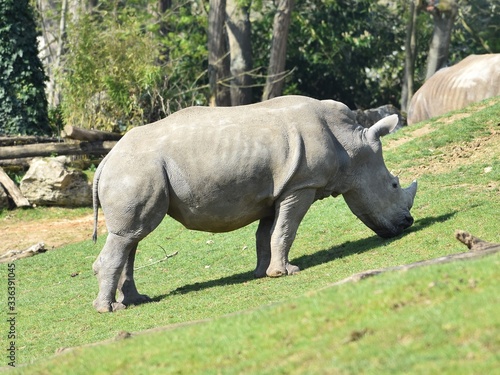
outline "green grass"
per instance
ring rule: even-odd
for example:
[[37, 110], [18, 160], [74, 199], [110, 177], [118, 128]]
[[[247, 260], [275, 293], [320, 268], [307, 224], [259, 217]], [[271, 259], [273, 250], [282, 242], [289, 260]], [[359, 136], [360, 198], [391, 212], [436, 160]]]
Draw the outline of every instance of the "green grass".
[[[70, 370], [72, 374], [107, 373], [142, 373], [224, 374], [247, 373], [255, 374], [332, 373], [419, 373], [423, 374], [436, 373], [463, 374], [489, 372], [498, 362], [498, 299], [494, 302], [489, 298], [497, 293], [498, 284], [495, 278], [500, 260], [499, 256], [466, 263], [451, 264], [405, 273], [398, 273], [381, 276], [359, 284], [330, 288], [295, 297], [291, 301], [270, 305], [235, 315], [217, 318], [212, 321], [155, 333], [150, 333], [104, 346], [76, 350], [25, 370], [45, 374], [63, 374]], [[483, 318], [478, 323], [478, 313]]]
[[[372, 373], [490, 373], [499, 363], [499, 256], [379, 276], [354, 284], [327, 288], [329, 284], [360, 271], [418, 261], [467, 250], [453, 238], [454, 229], [463, 229], [492, 242], [500, 242], [498, 213], [500, 208], [500, 149], [492, 157], [469, 159], [455, 167], [420, 173], [417, 197], [412, 212], [417, 222], [402, 236], [388, 240], [378, 238], [351, 213], [341, 198], [316, 202], [303, 220], [290, 257], [303, 271], [294, 277], [254, 279], [252, 273], [255, 264], [254, 225], [226, 234], [214, 234], [188, 231], [169, 218], [139, 246], [136, 266], [145, 265], [168, 254], [179, 250], [178, 255], [164, 262], [136, 271], [136, 281], [140, 291], [151, 296], [155, 302], [110, 314], [96, 314], [91, 304], [97, 292], [97, 283], [90, 268], [106, 238], [100, 237], [97, 246], [87, 241], [16, 262], [17, 298], [17, 364], [28, 364], [16, 371], [29, 374], [148, 373], [217, 373], [288, 374], [292, 373], [343, 374]], [[500, 111], [500, 100], [480, 110], [470, 109], [470, 117], [459, 120], [460, 132], [454, 128], [455, 124], [439, 120], [431, 123], [432, 132], [385, 152], [386, 163], [391, 170], [406, 168], [411, 171], [422, 165], [435, 162], [436, 156], [452, 147], [490, 134]], [[149, 333], [111, 344], [79, 349], [53, 357], [56, 348], [77, 346], [113, 338], [120, 331], [132, 332], [204, 319], [208, 321], [154, 333]], [[410, 135], [416, 128], [411, 127], [385, 139], [385, 143]], [[0, 265], [0, 280], [7, 282], [7, 265]], [[409, 183], [413, 176], [403, 169], [402, 179]], [[2, 349], [8, 344], [3, 333]], [[484, 167], [492, 167], [491, 172], [485, 174]]]
[[40, 207], [38, 208], [28, 208], [18, 209], [10, 211], [6, 209], [0, 209], [0, 224], [3, 222], [15, 223], [35, 221], [39, 220], [64, 218], [68, 219], [78, 217], [92, 213], [92, 209], [83, 207], [77, 208], [49, 207]]

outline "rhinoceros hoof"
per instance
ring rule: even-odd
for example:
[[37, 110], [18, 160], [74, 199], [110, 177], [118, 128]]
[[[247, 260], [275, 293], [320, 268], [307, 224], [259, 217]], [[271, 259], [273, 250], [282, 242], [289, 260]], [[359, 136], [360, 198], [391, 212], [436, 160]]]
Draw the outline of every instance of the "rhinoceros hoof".
[[286, 275], [290, 275], [298, 273], [300, 271], [299, 267], [289, 264], [287, 264], [285, 269], [268, 269], [266, 273], [268, 277], [280, 277]]
[[127, 306], [132, 305], [137, 305], [145, 303], [152, 302], [152, 300], [149, 296], [140, 294], [138, 294], [132, 297], [118, 299], [118, 301], [122, 304]]
[[291, 264], [287, 264], [286, 266], [287, 274], [290, 275], [296, 274], [300, 272], [300, 268], [297, 266]]
[[254, 272], [255, 279], [256, 278], [261, 278], [266, 277], [266, 268], [261, 267], [257, 267]]
[[97, 299], [93, 301], [93, 306], [96, 310], [96, 311], [100, 313], [104, 313], [113, 311], [112, 308], [111, 303], [106, 303], [108, 302], [103, 303], [99, 301]]
[[93, 303], [94, 308], [100, 313], [114, 312], [115, 311], [126, 309], [127, 306], [120, 302], [114, 302], [110, 303], [106, 302], [103, 303], [96, 300]]
[[267, 276], [272, 277], [280, 277], [286, 275], [286, 270], [282, 270], [276, 269], [274, 270], [269, 270], [266, 272]]
[[111, 304], [112, 310], [113, 312], [125, 309], [128, 307], [122, 303], [118, 302], [114, 302]]

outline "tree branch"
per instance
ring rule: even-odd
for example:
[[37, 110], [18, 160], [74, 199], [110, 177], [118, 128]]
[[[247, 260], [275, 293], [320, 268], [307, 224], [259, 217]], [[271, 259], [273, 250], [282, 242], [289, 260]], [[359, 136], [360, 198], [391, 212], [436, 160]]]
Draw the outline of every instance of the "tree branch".
[[138, 267], [134, 268], [134, 271], [148, 267], [161, 262], [166, 261], [166, 260], [175, 256], [178, 254], [178, 251], [175, 252], [171, 254], [167, 255], [165, 250], [164, 248], [160, 246], [160, 248], [164, 251], [165, 255], [165, 257], [163, 258], [148, 264]]
[[457, 229], [455, 236], [458, 240], [466, 245], [471, 251], [453, 254], [427, 260], [420, 261], [408, 264], [378, 269], [364, 271], [350, 276], [327, 286], [328, 287], [340, 285], [350, 282], [356, 282], [383, 273], [394, 271], [406, 271], [414, 268], [438, 264], [443, 264], [461, 260], [465, 260], [474, 259], [500, 252], [500, 244], [487, 242], [480, 239], [466, 232]]

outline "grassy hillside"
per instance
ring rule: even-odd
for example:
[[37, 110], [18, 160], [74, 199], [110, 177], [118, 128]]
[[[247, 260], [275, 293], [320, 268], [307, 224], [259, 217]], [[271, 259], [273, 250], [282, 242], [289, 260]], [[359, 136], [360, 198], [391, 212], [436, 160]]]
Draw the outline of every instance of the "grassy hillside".
[[[351, 213], [341, 198], [316, 202], [303, 221], [291, 252], [291, 260], [304, 271], [292, 277], [255, 280], [252, 275], [255, 261], [254, 225], [226, 234], [190, 232], [172, 220], [165, 220], [155, 232], [140, 244], [135, 266], [146, 265], [168, 253], [180, 252], [169, 260], [136, 271], [138, 289], [154, 298], [154, 302], [111, 314], [97, 314], [90, 305], [97, 292], [97, 284], [90, 267], [106, 238], [100, 238], [96, 246], [87, 241], [16, 262], [17, 356], [17, 372], [30, 374], [153, 373], [273, 373], [489, 373], [499, 362], [499, 256], [378, 276], [355, 284], [329, 287], [331, 283], [363, 270], [408, 263], [467, 250], [453, 238], [453, 231], [460, 228], [493, 242], [500, 242], [499, 224], [500, 198], [500, 97], [474, 106], [465, 111], [405, 129], [384, 139], [386, 164], [405, 184], [418, 176], [419, 188], [413, 211], [416, 222], [403, 236], [388, 240], [378, 238]], [[77, 349], [53, 357], [57, 348], [72, 347], [112, 339], [122, 331], [135, 332], [159, 327], [168, 328], [104, 345]], [[0, 265], [0, 279], [7, 280], [7, 265]], [[5, 333], [1, 343], [8, 348]]]

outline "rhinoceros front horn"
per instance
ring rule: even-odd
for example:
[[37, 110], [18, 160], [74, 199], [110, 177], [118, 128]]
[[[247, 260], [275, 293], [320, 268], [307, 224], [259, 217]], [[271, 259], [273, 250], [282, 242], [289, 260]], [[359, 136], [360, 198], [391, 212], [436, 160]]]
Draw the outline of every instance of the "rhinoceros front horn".
[[414, 199], [416, 195], [418, 185], [416, 180], [414, 180], [411, 185], [403, 190], [406, 192], [408, 199], [408, 206], [410, 209], [413, 205]]

